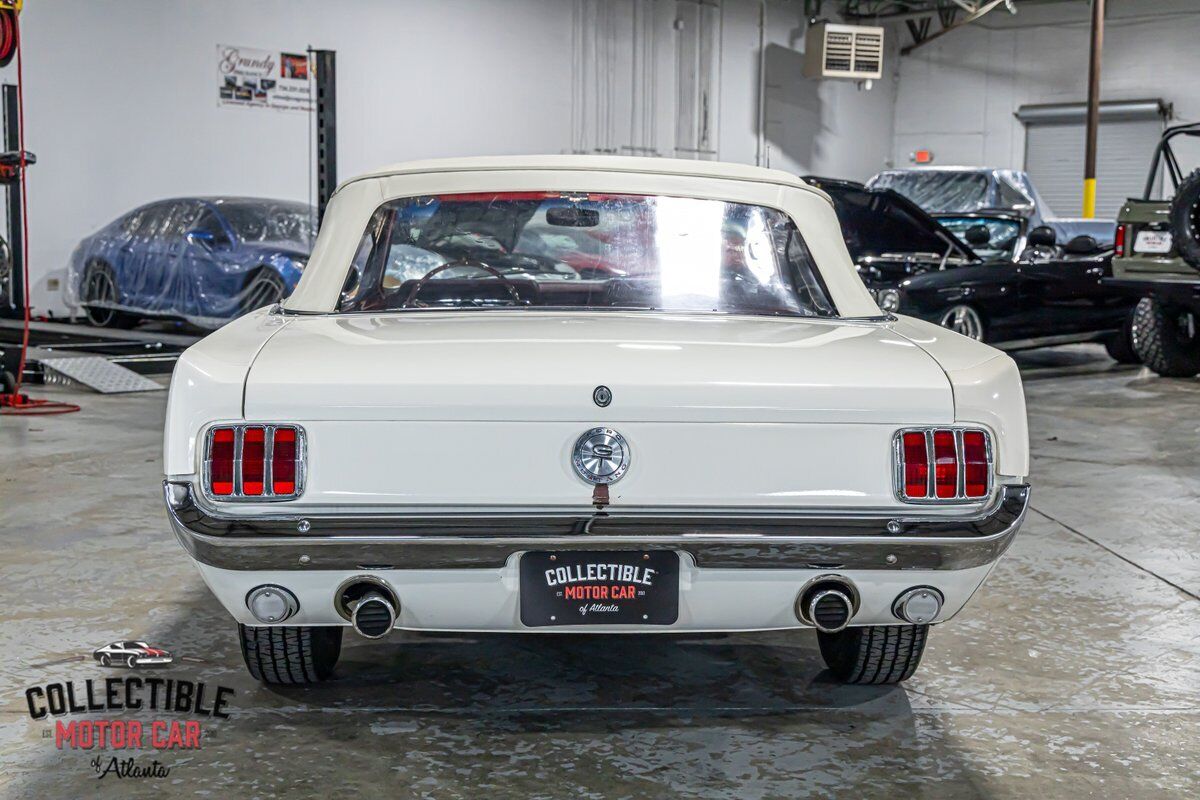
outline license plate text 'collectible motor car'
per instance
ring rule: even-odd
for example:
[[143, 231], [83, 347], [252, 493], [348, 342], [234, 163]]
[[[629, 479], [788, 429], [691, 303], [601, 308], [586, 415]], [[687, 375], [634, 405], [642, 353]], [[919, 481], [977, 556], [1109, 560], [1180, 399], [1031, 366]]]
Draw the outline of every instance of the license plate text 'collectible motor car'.
[[931, 626], [957, 615], [1012, 542], [1029, 504], [1026, 418], [1020, 377], [1008, 355], [933, 324], [882, 312], [857, 276], [828, 195], [785, 173], [740, 165], [655, 159], [555, 156], [415, 162], [348, 181], [334, 194], [305, 274], [288, 300], [238, 319], [185, 352], [172, 379], [165, 440], [165, 496], [173, 530], [239, 628], [247, 667], [263, 682], [304, 684], [331, 675], [346, 627], [375, 639], [393, 631], [656, 634], [815, 628], [829, 671], [845, 683], [893, 683], [913, 674]]

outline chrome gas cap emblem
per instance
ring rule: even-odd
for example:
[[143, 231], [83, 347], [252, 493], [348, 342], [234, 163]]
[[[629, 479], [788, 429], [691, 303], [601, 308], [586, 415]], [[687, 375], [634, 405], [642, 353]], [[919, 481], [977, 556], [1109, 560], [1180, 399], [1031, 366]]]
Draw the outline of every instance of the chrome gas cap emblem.
[[590, 430], [581, 435], [574, 445], [572, 463], [577, 473], [585, 480], [594, 484], [610, 484], [620, 479], [627, 471], [630, 461], [630, 449], [624, 437], [615, 430], [603, 427], [599, 427]]

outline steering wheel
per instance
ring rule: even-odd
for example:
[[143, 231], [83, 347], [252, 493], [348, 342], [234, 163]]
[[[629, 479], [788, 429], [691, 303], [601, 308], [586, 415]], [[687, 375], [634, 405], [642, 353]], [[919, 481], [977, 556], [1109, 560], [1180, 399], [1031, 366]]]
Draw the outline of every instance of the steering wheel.
[[429, 280], [437, 274], [445, 270], [456, 267], [469, 267], [484, 271], [501, 281], [512, 300], [512, 305], [521, 305], [523, 301], [514, 284], [493, 267], [479, 260], [466, 258], [450, 261], [431, 270], [424, 275], [412, 286], [400, 307], [404, 308], [415, 307], [428, 307], [424, 304], [416, 301], [417, 296]]

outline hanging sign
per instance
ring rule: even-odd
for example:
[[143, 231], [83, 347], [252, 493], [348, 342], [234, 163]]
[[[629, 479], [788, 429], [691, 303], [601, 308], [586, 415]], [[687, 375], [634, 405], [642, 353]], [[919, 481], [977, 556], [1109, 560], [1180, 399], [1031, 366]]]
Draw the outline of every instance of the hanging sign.
[[274, 51], [218, 44], [217, 48], [218, 104], [222, 106], [242, 106], [282, 110], [313, 111], [310, 64], [306, 53]]

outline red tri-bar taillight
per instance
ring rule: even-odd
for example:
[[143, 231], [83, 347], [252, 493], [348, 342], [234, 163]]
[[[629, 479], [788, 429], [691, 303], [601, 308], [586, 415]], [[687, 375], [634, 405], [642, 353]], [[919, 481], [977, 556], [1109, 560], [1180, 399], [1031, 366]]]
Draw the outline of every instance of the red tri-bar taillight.
[[242, 493], [247, 496], [261, 496], [264, 491], [265, 469], [265, 429], [261, 427], [248, 427], [243, 430], [242, 453], [241, 465], [242, 469]]
[[989, 476], [988, 442], [985, 434], [980, 431], [962, 431], [964, 474], [964, 492], [967, 498], [977, 498], [986, 496], [988, 490]]
[[928, 449], [924, 432], [908, 432], [903, 434], [903, 467], [904, 491], [906, 496], [912, 498], [923, 498], [928, 496], [929, 470]]
[[235, 432], [233, 428], [218, 428], [211, 431], [209, 443], [208, 464], [209, 486], [211, 493], [215, 496], [229, 496], [233, 494], [234, 488], [235, 458]]
[[934, 447], [935, 473], [935, 496], [940, 499], [948, 499], [956, 497], [958, 493], [958, 455], [955, 440], [955, 433], [951, 430], [938, 430], [933, 433]]
[[992, 468], [990, 438], [986, 431], [960, 428], [909, 429], [899, 433], [895, 454], [899, 461], [896, 465], [898, 497], [904, 501], [930, 503], [981, 499], [987, 497], [991, 489]]
[[272, 456], [272, 481], [273, 493], [277, 495], [294, 495], [296, 490], [297, 437], [295, 428], [277, 428], [274, 433]]
[[216, 426], [210, 429], [206, 440], [203, 479], [204, 490], [214, 498], [225, 500], [288, 500], [299, 496], [303, 492], [302, 478], [304, 474], [304, 436], [302, 428], [292, 425], [255, 424], [245, 425]]

